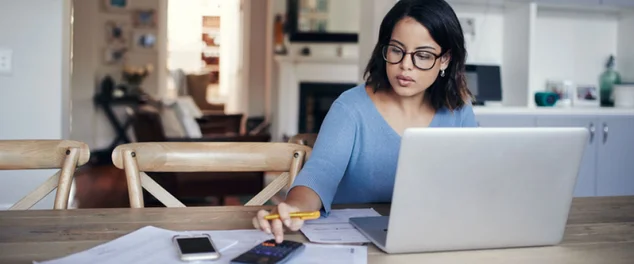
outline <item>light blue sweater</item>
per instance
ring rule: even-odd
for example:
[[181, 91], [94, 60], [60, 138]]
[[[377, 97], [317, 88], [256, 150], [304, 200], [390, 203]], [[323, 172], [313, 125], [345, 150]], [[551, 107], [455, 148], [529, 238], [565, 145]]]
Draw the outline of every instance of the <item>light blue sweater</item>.
[[[361, 203], [379, 203], [390, 202], [392, 198], [398, 155], [400, 147], [401, 137], [383, 118], [365, 90], [365, 83], [346, 91], [338, 97], [331, 107], [322, 124], [311, 155], [296, 178], [291, 188], [298, 186], [306, 186], [315, 191], [322, 200], [324, 214], [329, 214], [332, 204]], [[472, 107], [468, 105], [452, 112], [446, 109], [437, 111], [429, 127], [476, 127], [476, 122]]]

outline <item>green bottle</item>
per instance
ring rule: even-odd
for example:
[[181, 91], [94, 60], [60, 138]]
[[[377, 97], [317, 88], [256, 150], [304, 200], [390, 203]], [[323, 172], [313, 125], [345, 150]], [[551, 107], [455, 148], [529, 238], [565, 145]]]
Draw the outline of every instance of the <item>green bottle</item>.
[[615, 63], [615, 58], [611, 54], [606, 65], [606, 70], [601, 74], [600, 79], [600, 94], [601, 106], [614, 106], [614, 101], [612, 97], [612, 93], [614, 84], [621, 84], [621, 77], [619, 73], [614, 69]]

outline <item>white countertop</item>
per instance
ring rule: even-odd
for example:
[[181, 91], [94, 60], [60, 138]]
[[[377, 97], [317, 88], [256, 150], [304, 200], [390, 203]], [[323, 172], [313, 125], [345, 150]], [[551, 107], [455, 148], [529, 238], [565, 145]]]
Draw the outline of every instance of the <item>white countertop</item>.
[[478, 114], [493, 115], [565, 115], [634, 115], [634, 108], [612, 108], [604, 107], [606, 108], [590, 107], [515, 107], [493, 106], [474, 106], [474, 112], [477, 116]]

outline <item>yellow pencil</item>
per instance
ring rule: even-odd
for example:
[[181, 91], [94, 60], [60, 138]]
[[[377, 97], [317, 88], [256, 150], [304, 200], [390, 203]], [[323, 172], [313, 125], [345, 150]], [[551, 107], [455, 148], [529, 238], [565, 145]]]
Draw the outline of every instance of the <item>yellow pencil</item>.
[[[317, 219], [321, 216], [319, 211], [315, 211], [313, 212], [302, 212], [290, 213], [290, 217], [293, 218], [299, 218], [303, 220], [310, 220]], [[268, 220], [278, 219], [280, 218], [279, 214], [273, 214], [265, 216], [265, 219]]]

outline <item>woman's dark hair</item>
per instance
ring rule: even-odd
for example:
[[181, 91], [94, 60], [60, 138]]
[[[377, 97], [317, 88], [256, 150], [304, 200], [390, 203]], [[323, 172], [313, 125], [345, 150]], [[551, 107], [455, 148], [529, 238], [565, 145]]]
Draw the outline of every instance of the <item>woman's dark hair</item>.
[[467, 88], [464, 72], [466, 56], [466, 49], [464, 45], [464, 35], [459, 21], [453, 9], [443, 0], [399, 0], [387, 14], [382, 21], [379, 32], [379, 38], [365, 71], [364, 76], [366, 80], [366, 85], [373, 87], [375, 91], [392, 89], [386, 73], [386, 63], [383, 57], [382, 50], [384, 46], [389, 44], [395, 26], [402, 18], [411, 17], [420, 23], [427, 29], [431, 36], [441, 47], [441, 54], [448, 52], [451, 56], [450, 62], [445, 72], [445, 77], [438, 77], [434, 83], [425, 91], [425, 98], [429, 99], [433, 108], [437, 110], [443, 107], [453, 110], [459, 108], [472, 99], [472, 95]]

